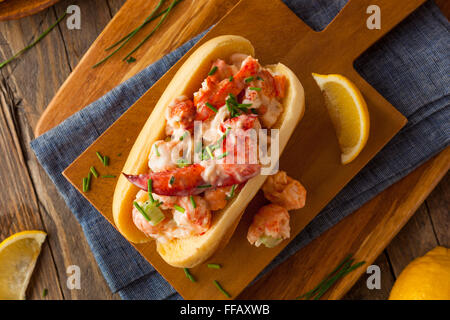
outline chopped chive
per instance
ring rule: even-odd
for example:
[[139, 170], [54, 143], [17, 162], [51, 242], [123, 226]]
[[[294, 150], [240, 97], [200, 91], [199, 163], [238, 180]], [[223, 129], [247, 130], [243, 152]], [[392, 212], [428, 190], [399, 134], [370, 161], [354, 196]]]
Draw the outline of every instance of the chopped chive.
[[133, 204], [135, 208], [139, 211], [146, 220], [150, 222], [150, 219], [142, 207], [135, 201], [134, 200]]
[[83, 192], [87, 192], [87, 179], [85, 176], [83, 179]]
[[257, 87], [249, 87], [250, 90], [259, 91], [261, 91], [261, 88]]
[[190, 195], [190, 200], [192, 205], [194, 209], [197, 207], [194, 199], [192, 195]]
[[258, 75], [257, 80], [264, 81], [264, 79], [259, 76]]
[[98, 178], [99, 175], [95, 168], [96, 167], [91, 166], [93, 167], [90, 167], [90, 172], [92, 172], [92, 173], [96, 179], [97, 178]]
[[228, 298], [231, 298], [231, 295], [222, 288], [222, 287], [217, 280], [213, 280], [213, 282], [215, 285], [219, 290], [221, 292]]
[[154, 148], [155, 146], [155, 152], [158, 158], [159, 157], [161, 156], [158, 149], [158, 147], [155, 143]]
[[216, 159], [221, 159], [227, 156], [228, 154], [228, 152], [229, 151], [225, 152], [222, 154], [216, 157]]
[[257, 109], [253, 108], [250, 109], [252, 113], [258, 115], [258, 113]]
[[212, 159], [214, 159], [214, 156], [211, 150], [210, 146], [208, 146], [205, 148], [207, 152], [209, 157]]
[[174, 205], [174, 208], [178, 211], [182, 213], [186, 212], [185, 211], [185, 209], [177, 205]]
[[186, 130], [183, 135], [179, 138], [179, 141], [183, 141], [186, 136], [187, 136], [188, 132]]
[[232, 198], [233, 198], [235, 191], [235, 189], [237, 185], [235, 184], [234, 184], [231, 189], [230, 193], [227, 197], [228, 201], [229, 200]]
[[216, 72], [218, 69], [217, 65], [216, 67], [215, 65], [208, 74], [210, 76], [211, 76], [216, 73]]
[[163, 201], [159, 201], [158, 199], [158, 204], [157, 202], [156, 207], [158, 207], [164, 203]]
[[96, 154], [99, 159], [102, 163], [103, 165], [104, 163], [104, 157], [98, 152], [96, 152]]
[[102, 175], [101, 178], [116, 178], [116, 176], [114, 175]]
[[123, 153], [118, 153], [117, 155], [119, 158], [122, 154]]
[[148, 182], [148, 192], [149, 198], [152, 203], [155, 201], [152, 194], [152, 179], [149, 179]]
[[103, 159], [103, 164], [105, 167], [109, 165], [109, 157], [108, 156], [104, 156]]
[[230, 76], [229, 78], [229, 82], [232, 82], [234, 78], [232, 77], [234, 76]]
[[351, 259], [352, 255], [353, 254], [349, 254], [340, 264], [319, 283], [315, 288], [300, 296], [295, 299], [300, 299], [304, 298], [309, 300], [313, 297], [314, 301], [320, 299], [325, 292], [335, 283], [341, 278], [352, 271], [359, 267], [365, 263], [364, 261], [357, 263], [352, 266], [354, 259]]
[[[120, 44], [121, 45], [110, 54], [100, 61], [93, 66], [92, 68], [96, 68], [97, 67], [106, 61], [110, 58], [128, 43], [135, 34], [139, 32], [139, 30], [143, 28], [145, 24], [145, 21], [146, 21], [152, 18], [152, 17], [163, 3], [164, 3], [165, 0], [160, 0], [156, 7], [152, 11], [150, 16], [145, 19], [144, 23], [142, 24], [122, 39], [106, 49], [104, 50], [107, 51]], [[128, 59], [123, 59], [126, 60]]]
[[137, 60], [133, 57], [131, 56], [125, 61], [130, 64], [131, 63], [137, 62], [135, 61]]
[[186, 276], [190, 281], [195, 282], [196, 282], [195, 278], [191, 275], [188, 268], [184, 268], [184, 271]]
[[42, 297], [46, 297], [48, 294], [48, 289], [46, 288], [44, 288], [42, 293]]
[[207, 107], [216, 113], [218, 112], [218, 110], [208, 102], [205, 103]]
[[92, 175], [91, 171], [90, 173], [89, 171], [87, 178], [87, 183], [86, 185], [88, 191], [90, 188], [91, 181]]
[[162, 17], [158, 23], [154, 28], [139, 44], [122, 59], [122, 61], [124, 61], [139, 49], [159, 28], [164, 22], [174, 6], [178, 3], [177, 0], [174, 0], [169, 6], [167, 10]]
[[171, 176], [170, 181], [169, 179], [169, 184], [172, 185], [173, 184], [175, 180], [175, 176]]
[[211, 264], [207, 264], [208, 269], [209, 268], [216, 269], [220, 269], [221, 267], [221, 265], [220, 264], [210, 263]]
[[39, 42], [47, 35], [66, 17], [67, 13], [64, 13], [61, 17], [57, 19], [57, 21], [53, 24], [41, 34], [30, 44], [24, 48], [19, 51], [10, 58], [0, 63], [0, 69], [1, 69], [12, 61], [14, 60], [22, 54], [29, 50]]
[[254, 80], [254, 77], [252, 76], [250, 77], [249, 77], [244, 80], [246, 84], [247, 83], [248, 83]]
[[177, 160], [177, 166], [180, 168], [182, 168], [189, 165], [189, 163], [186, 159], [182, 158], [181, 158]]
[[209, 184], [207, 185], [200, 185], [196, 187], [198, 188], [209, 188], [213, 186]]
[[[144, 21], [141, 25], [131, 32], [109, 47], [104, 50], [106, 51], [110, 50], [113, 48], [117, 46], [129, 38], [133, 37], [136, 33], [146, 25], [155, 20], [162, 15], [168, 11], [168, 8], [162, 11], [155, 15], [153, 14], [159, 9], [158, 5], [152, 12]], [[184, 0], [177, 0], [175, 5], [174, 6], [174, 7], [179, 3]], [[160, 2], [161, 4], [166, 0], [161, 0]]]

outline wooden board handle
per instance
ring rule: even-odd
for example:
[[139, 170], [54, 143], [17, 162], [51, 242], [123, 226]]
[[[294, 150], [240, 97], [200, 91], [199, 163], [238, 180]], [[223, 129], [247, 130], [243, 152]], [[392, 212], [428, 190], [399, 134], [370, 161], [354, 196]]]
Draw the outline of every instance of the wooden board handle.
[[[350, 58], [352, 62], [362, 53], [421, 5], [425, 0], [350, 0], [334, 19], [321, 33], [328, 34], [330, 39], [335, 39], [335, 43], [332, 45], [334, 54]], [[372, 13], [367, 13], [368, 7], [376, 4], [380, 9], [380, 29], [369, 29], [366, 22]]]

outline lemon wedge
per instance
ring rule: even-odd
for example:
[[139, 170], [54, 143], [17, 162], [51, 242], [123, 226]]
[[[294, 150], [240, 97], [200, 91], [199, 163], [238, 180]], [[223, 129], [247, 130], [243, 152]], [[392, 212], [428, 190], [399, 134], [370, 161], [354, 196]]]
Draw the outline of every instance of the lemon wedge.
[[25, 293], [37, 260], [41, 250], [41, 246], [45, 239], [47, 234], [45, 232], [32, 230], [33, 231], [25, 231], [17, 233], [9, 237], [0, 243], [0, 300], [21, 300], [25, 299]]
[[359, 154], [366, 144], [369, 134], [370, 122], [369, 115], [366, 103], [360, 91], [350, 80], [343, 76], [338, 74], [322, 75], [314, 73], [312, 75], [324, 96], [326, 106], [337, 135], [341, 151], [341, 160], [342, 164], [347, 164], [354, 160]]

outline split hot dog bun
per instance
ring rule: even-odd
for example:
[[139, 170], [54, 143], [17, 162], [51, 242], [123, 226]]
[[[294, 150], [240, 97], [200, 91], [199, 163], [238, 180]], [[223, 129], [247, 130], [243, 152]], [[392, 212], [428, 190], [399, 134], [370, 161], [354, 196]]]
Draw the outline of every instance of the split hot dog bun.
[[[254, 56], [254, 48], [248, 40], [242, 37], [233, 35], [225, 35], [209, 40], [192, 53], [175, 75], [153, 110], [132, 148], [122, 171], [128, 174], [140, 174], [148, 172], [148, 159], [153, 143], [165, 136], [165, 123], [164, 116], [166, 108], [176, 97], [183, 96], [192, 97], [194, 92], [198, 90], [210, 70], [212, 62], [219, 58], [228, 61], [231, 54], [238, 53]], [[225, 246], [235, 229], [245, 208], [263, 184], [267, 176], [258, 175], [247, 182], [239, 193], [228, 204], [224, 209], [214, 212], [210, 229], [205, 234], [184, 239], [176, 239], [163, 243], [157, 242], [157, 251], [168, 264], [177, 267], [192, 267], [205, 261], [220, 247]], [[298, 77], [288, 68], [281, 63], [265, 67], [286, 77], [286, 92], [282, 102], [284, 111], [273, 128], [280, 128], [279, 141], [279, 151], [282, 152], [295, 128], [302, 117], [305, 109], [304, 91]], [[117, 228], [128, 241], [135, 243], [143, 243], [151, 240], [134, 225], [132, 218], [132, 212], [133, 202], [139, 189], [121, 175], [116, 186], [113, 201], [113, 217]]]

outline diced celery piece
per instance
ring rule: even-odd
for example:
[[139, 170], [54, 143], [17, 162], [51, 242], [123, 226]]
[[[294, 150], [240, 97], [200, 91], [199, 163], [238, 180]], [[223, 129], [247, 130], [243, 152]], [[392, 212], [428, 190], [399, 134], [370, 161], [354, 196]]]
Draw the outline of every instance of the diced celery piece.
[[165, 216], [159, 207], [156, 206], [157, 203], [155, 202], [146, 201], [142, 206], [143, 209], [149, 218], [150, 219], [149, 223], [154, 226], [158, 225], [163, 219], [164, 221]]
[[262, 236], [259, 238], [259, 242], [265, 245], [266, 247], [271, 248], [275, 247], [276, 246], [282, 242], [282, 240], [281, 238], [277, 239], [270, 236]]

